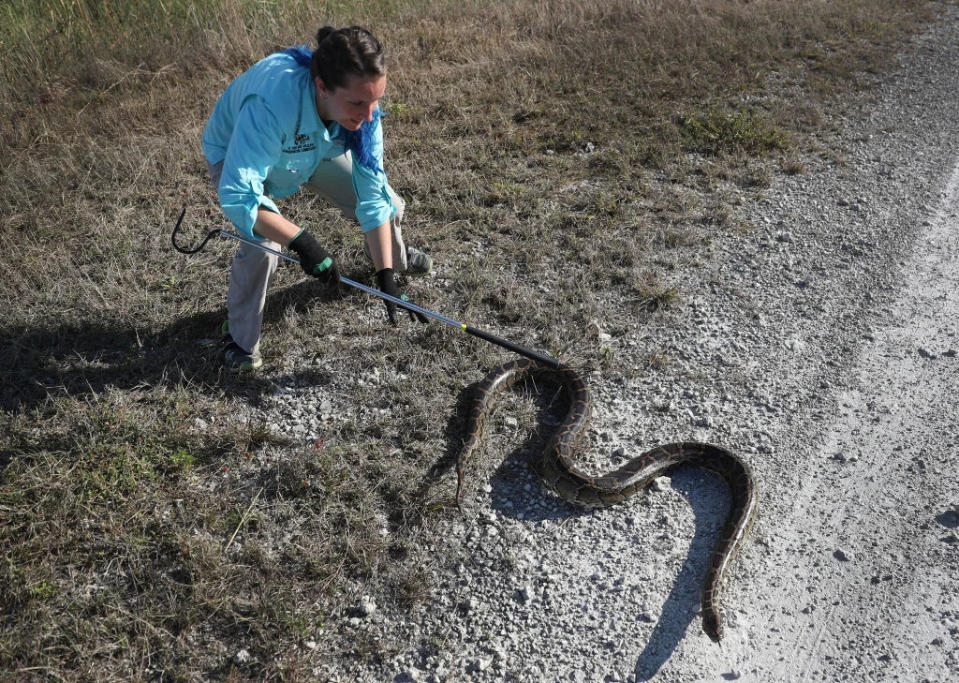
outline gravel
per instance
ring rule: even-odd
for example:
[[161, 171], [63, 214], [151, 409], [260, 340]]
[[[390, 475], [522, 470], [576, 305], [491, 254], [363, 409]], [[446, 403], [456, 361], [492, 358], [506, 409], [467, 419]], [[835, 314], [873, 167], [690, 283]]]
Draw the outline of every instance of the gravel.
[[[730, 208], [747, 229], [713, 237], [704, 267], [677, 285], [682, 295], [667, 324], [599, 335], [613, 353], [637, 358], [635, 378], [588, 376], [596, 407], [587, 466], [606, 471], [659, 442], [694, 439], [718, 443], [741, 454], [753, 468], [761, 495], [760, 516], [728, 580], [724, 600], [727, 630], [721, 647], [702, 634], [698, 610], [704, 567], [727, 510], [726, 488], [709, 473], [684, 468], [618, 507], [583, 513], [547, 493], [516, 452], [489, 473], [474, 472], [466, 514], [448, 520], [428, 538], [415, 539], [430, 561], [431, 596], [409, 614], [364, 595], [337, 623], [306, 639], [317, 655], [317, 679], [346, 681], [547, 680], [580, 681], [956, 680], [959, 676], [959, 538], [959, 476], [954, 460], [959, 442], [959, 243], [959, 11], [954, 7], [902, 55], [898, 70], [878, 84], [874, 95], [846, 106], [831, 154], [809, 155], [803, 175], [777, 176], [761, 198]], [[307, 439], [340, 408], [319, 387], [280, 387], [266, 409], [270, 420]], [[391, 655], [372, 662], [329, 656], [361, 638], [378, 640]], [[509, 418], [502, 422], [503, 444], [520, 426]], [[655, 354], [669, 360], [649, 367], [641, 360]]]

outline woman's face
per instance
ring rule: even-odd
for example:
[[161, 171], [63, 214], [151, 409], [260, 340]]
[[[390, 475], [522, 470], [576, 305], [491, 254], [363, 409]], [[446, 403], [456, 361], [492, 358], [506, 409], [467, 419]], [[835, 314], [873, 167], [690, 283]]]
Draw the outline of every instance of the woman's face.
[[315, 78], [318, 112], [324, 121], [335, 121], [345, 128], [352, 131], [358, 130], [364, 121], [372, 121], [372, 115], [385, 91], [386, 85], [386, 75], [367, 79], [351, 75], [344, 86], [332, 90], [327, 89], [321, 78]]

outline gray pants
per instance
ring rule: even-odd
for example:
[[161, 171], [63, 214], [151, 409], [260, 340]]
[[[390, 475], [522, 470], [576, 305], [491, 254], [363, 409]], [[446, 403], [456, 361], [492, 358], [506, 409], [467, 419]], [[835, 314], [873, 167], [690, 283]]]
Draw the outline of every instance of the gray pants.
[[[279, 258], [241, 242], [232, 264], [227, 299], [229, 329], [233, 339], [242, 349], [252, 353], [258, 351], [267, 291], [278, 264]], [[305, 186], [337, 207], [346, 218], [354, 218], [357, 200], [352, 181], [352, 158], [349, 152], [332, 159], [322, 161]], [[402, 225], [405, 203], [390, 186], [388, 190], [392, 201], [397, 208], [397, 213], [391, 220], [394, 270], [401, 273], [408, 268], [407, 254], [402, 235]], [[218, 189], [223, 163], [208, 166], [214, 187]], [[280, 251], [281, 245], [265, 239], [261, 244]]]

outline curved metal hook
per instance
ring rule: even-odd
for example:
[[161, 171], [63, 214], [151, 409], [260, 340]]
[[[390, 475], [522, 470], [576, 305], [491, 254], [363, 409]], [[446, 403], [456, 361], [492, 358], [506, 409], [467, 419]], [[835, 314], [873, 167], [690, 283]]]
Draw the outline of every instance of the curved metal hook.
[[177, 233], [181, 226], [186, 210], [185, 206], [179, 215], [171, 236], [171, 241], [175, 249], [180, 252], [186, 254], [193, 254], [202, 250], [210, 239], [222, 231], [217, 229], [210, 231], [202, 241], [195, 247], [191, 249], [183, 247], [177, 244], [176, 237]]

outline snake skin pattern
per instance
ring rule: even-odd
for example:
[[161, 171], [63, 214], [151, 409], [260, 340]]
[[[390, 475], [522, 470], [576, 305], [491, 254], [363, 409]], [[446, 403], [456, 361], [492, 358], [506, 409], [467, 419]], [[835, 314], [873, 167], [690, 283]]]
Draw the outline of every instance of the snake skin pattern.
[[589, 476], [576, 468], [573, 461], [574, 452], [586, 431], [592, 405], [588, 388], [580, 376], [570, 367], [551, 369], [524, 358], [507, 362], [494, 369], [480, 383], [469, 414], [465, 439], [457, 458], [457, 505], [462, 504], [464, 465], [480, 442], [483, 429], [501, 395], [511, 387], [528, 377], [562, 385], [568, 393], [570, 404], [565, 418], [550, 438], [536, 467], [546, 484], [562, 498], [576, 505], [589, 508], [608, 506], [624, 501], [671, 468], [684, 464], [699, 466], [717, 472], [729, 486], [732, 500], [726, 523], [709, 562], [702, 599], [703, 630], [714, 642], [721, 640], [723, 629], [719, 603], [725, 575], [752, 523], [757, 507], [758, 497], [749, 468], [733, 453], [720, 447], [701, 442], [677, 442], [656, 447], [634, 458], [613, 472], [600, 476]]

